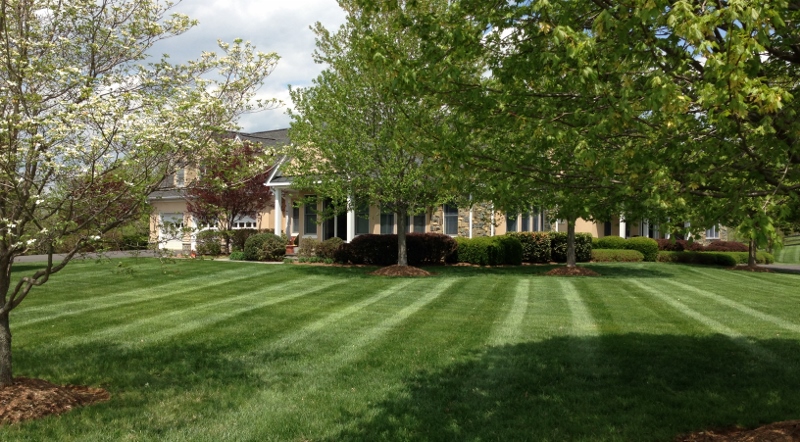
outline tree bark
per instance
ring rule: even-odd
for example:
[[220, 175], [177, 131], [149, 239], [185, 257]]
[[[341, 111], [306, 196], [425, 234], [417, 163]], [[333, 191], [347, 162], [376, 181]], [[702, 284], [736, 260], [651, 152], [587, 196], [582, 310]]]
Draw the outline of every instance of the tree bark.
[[576, 267], [575, 237], [575, 219], [568, 218], [567, 221], [568, 228], [567, 243], [567, 267], [571, 268]]
[[11, 335], [9, 323], [9, 315], [7, 311], [6, 313], [0, 315], [0, 388], [12, 385], [13, 380], [12, 373]]
[[748, 267], [753, 268], [757, 267], [757, 246], [755, 238], [751, 238], [749, 242], [748, 255]]
[[398, 259], [397, 266], [408, 266], [407, 253], [407, 243], [406, 239], [407, 237], [406, 233], [407, 227], [407, 214], [403, 211], [401, 211], [397, 214], [398, 218], [397, 226], [398, 230], [397, 234], [398, 242]]

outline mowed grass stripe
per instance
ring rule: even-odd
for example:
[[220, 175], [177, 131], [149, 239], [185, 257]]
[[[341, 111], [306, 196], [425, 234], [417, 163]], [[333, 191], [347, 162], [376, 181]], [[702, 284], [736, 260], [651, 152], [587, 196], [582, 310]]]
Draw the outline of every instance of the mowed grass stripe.
[[527, 310], [531, 288], [531, 278], [526, 278], [518, 281], [514, 290], [514, 300], [505, 318], [501, 324], [493, 330], [489, 340], [489, 345], [499, 345], [516, 342], [521, 333], [522, 324]]
[[[313, 377], [313, 382], [298, 385], [288, 390], [286, 394], [270, 389], [261, 390], [249, 400], [236, 409], [218, 415], [214, 418], [220, 424], [213, 427], [189, 428], [169, 440], [266, 440], [260, 430], [253, 422], [262, 422], [266, 420], [282, 424], [288, 419], [295, 419], [302, 410], [295, 410], [280, 406], [287, 401], [294, 401], [306, 391], [313, 391], [319, 385], [335, 384], [338, 373], [342, 368], [362, 356], [367, 347], [435, 300], [457, 281], [451, 277], [441, 281], [409, 305], [371, 328], [361, 331], [359, 336], [347, 342], [329, 357], [318, 357], [303, 363], [303, 371]], [[263, 415], [265, 409], [274, 410], [267, 416]], [[231, 434], [230, 427], [239, 429], [235, 434]], [[266, 404], [275, 403], [274, 407]], [[263, 369], [270, 370], [270, 366]]]
[[[96, 295], [92, 297], [62, 301], [57, 297], [52, 297], [52, 293], [46, 293], [51, 296], [44, 305], [25, 307], [25, 315], [43, 311], [48, 315], [56, 313], [75, 306], [94, 306], [99, 302], [111, 306], [116, 305], [112, 302], [105, 302], [109, 300], [131, 298], [137, 298], [153, 291], [160, 290], [170, 291], [176, 288], [180, 289], [199, 280], [212, 280], [225, 279], [232, 276], [244, 274], [240, 268], [212, 274], [204, 273], [163, 282], [140, 288], [141, 282], [133, 278], [124, 285], [132, 285], [138, 288], [116, 292], [110, 289], [105, 295]], [[102, 284], [110, 275], [106, 274], [102, 281], [90, 281], [85, 285], [94, 286]], [[59, 292], [65, 289], [58, 280], [54, 282], [59, 285]], [[50, 285], [42, 288], [51, 289]], [[151, 282], [154, 278], [148, 278]]]
[[[679, 265], [696, 276], [696, 280], [699, 284], [706, 283], [711, 279], [727, 285], [731, 285], [739, 287], [757, 282], [763, 289], [768, 287], [772, 290], [777, 290], [788, 293], [795, 293], [797, 287], [800, 283], [800, 279], [797, 275], [780, 273], [773, 273], [767, 274], [754, 272], [738, 271], [734, 271], [727, 269], [695, 267], [684, 265]], [[760, 295], [757, 293], [751, 293], [751, 295]]]
[[781, 263], [800, 264], [800, 245], [795, 245], [791, 246], [787, 246], [781, 249], [775, 256], [776, 262]]
[[576, 336], [587, 336], [594, 337], [599, 335], [599, 330], [589, 310], [578, 292], [572, 282], [565, 280], [560, 280], [559, 283], [562, 291], [570, 310], [572, 317], [572, 334]]
[[[231, 283], [237, 283], [251, 278], [255, 278], [262, 275], [243, 275], [232, 278], [228, 277], [241, 272], [227, 271], [224, 280], [219, 277], [211, 278], [194, 278], [177, 281], [165, 285], [148, 287], [124, 292], [118, 295], [112, 295], [101, 299], [122, 299], [115, 302], [95, 302], [91, 299], [73, 302], [69, 304], [91, 304], [87, 307], [73, 310], [63, 310], [57, 313], [51, 313], [31, 319], [16, 322], [14, 327], [23, 327], [68, 316], [72, 316], [99, 310], [110, 309], [141, 303], [149, 303], [157, 299], [172, 297], [199, 290], [205, 290]], [[212, 279], [209, 283], [199, 285], [195, 284], [197, 279]], [[155, 295], [150, 294], [157, 291], [163, 291], [163, 293]]]
[[756, 344], [744, 334], [725, 325], [720, 322], [692, 309], [685, 304], [663, 293], [657, 288], [645, 284], [639, 281], [633, 280], [631, 282], [649, 293], [654, 297], [659, 299], [682, 313], [686, 316], [702, 324], [715, 333], [723, 335], [729, 338], [734, 342], [742, 346], [756, 356], [761, 356], [772, 360], [776, 359], [776, 355], [760, 346]]
[[[276, 293], [291, 292], [295, 287], [304, 286], [320, 281], [314, 278], [300, 280], [268, 286], [263, 289], [249, 292], [236, 296], [228, 297], [195, 305], [191, 307], [168, 311], [124, 324], [93, 331], [87, 334], [73, 335], [61, 341], [66, 344], [90, 340], [109, 340], [122, 337], [122, 342], [140, 339], [147, 337], [150, 341], [150, 336], [160, 334], [165, 336], [169, 335], [168, 329], [184, 327], [184, 322], [192, 322], [187, 318], [192, 318], [204, 310], [224, 305], [253, 299]], [[288, 301], [320, 291], [336, 284], [340, 284], [345, 281], [335, 280], [325, 282], [319, 285], [294, 292], [284, 296], [269, 299], [263, 302], [262, 307]], [[231, 280], [224, 281], [202, 288], [205, 292], [214, 286], [227, 285]], [[253, 278], [249, 276], [241, 279]], [[247, 311], [252, 310], [248, 306]], [[198, 290], [197, 286], [193, 290]]]
[[710, 299], [718, 303], [734, 309], [753, 317], [772, 324], [789, 331], [796, 333], [800, 333], [800, 325], [787, 321], [777, 317], [754, 309], [735, 301], [712, 292], [704, 290], [676, 281], [666, 280], [667, 283], [680, 288], [686, 292], [690, 292], [705, 298]]

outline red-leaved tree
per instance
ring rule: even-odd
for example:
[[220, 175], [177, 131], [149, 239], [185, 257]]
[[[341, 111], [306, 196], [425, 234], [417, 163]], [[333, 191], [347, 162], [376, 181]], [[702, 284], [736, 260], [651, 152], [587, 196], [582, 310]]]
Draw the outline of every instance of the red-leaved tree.
[[[248, 142], [240, 143], [233, 141], [227, 155], [221, 160], [217, 158], [201, 162], [198, 166], [199, 176], [188, 186], [186, 191], [187, 207], [197, 223], [216, 225], [222, 231], [230, 230], [235, 219], [246, 216], [255, 217], [271, 203], [273, 196], [271, 189], [265, 184], [273, 168], [270, 155], [260, 144]], [[226, 249], [230, 244], [230, 237], [225, 235]]]

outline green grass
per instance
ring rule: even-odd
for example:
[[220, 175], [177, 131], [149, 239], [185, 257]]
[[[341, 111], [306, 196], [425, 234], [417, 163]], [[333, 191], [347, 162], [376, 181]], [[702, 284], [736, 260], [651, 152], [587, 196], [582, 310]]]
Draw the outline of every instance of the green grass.
[[776, 263], [800, 264], [800, 245], [792, 245], [790, 246], [784, 246], [781, 250], [777, 251], [775, 255], [775, 259]]
[[0, 428], [0, 440], [340, 441], [393, 440], [671, 441], [679, 434], [701, 429], [756, 425], [800, 417], [800, 331], [798, 275], [753, 273], [653, 263], [591, 265], [603, 278], [561, 278], [541, 276], [548, 266], [489, 269], [457, 267], [431, 269], [438, 274], [429, 278], [395, 279], [367, 276], [369, 269], [183, 261], [161, 267], [156, 260], [124, 261], [124, 273], [111, 264], [73, 263], [12, 313], [16, 375], [49, 379], [53, 382], [102, 386], [113, 394], [110, 402], [74, 410], [61, 416]]

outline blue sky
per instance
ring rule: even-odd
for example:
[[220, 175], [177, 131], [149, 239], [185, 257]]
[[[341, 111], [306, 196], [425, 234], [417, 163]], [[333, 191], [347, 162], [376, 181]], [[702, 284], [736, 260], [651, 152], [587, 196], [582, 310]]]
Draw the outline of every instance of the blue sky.
[[[327, 28], [333, 30], [343, 23], [345, 16], [335, 0], [184, 0], [173, 9], [199, 21], [199, 25], [183, 35], [161, 42], [150, 52], [154, 55], [169, 54], [172, 62], [181, 62], [195, 58], [203, 51], [218, 51], [217, 40], [232, 42], [236, 37], [252, 42], [258, 50], [265, 52], [277, 52], [281, 59], [273, 73], [267, 78], [258, 95], [263, 98], [278, 98], [291, 107], [287, 86], [308, 86], [324, 67], [313, 63], [311, 55], [315, 47], [314, 33], [308, 27], [319, 21]], [[243, 116], [239, 123], [246, 132], [288, 127], [290, 121], [283, 108]]]

